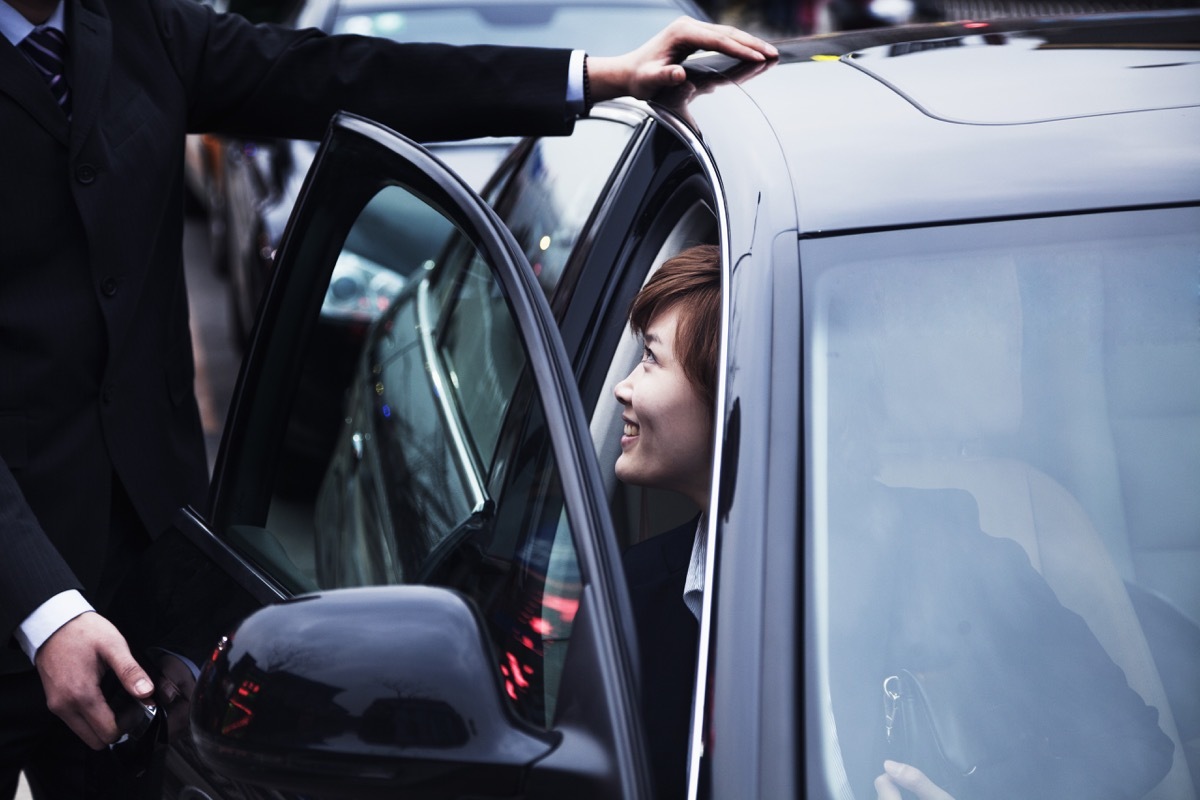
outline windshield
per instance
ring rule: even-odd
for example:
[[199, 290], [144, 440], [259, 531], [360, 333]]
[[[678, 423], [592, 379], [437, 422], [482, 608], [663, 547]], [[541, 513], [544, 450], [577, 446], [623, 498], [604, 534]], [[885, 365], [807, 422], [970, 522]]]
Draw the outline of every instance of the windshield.
[[811, 578], [826, 707], [820, 721], [832, 743], [820, 756], [831, 774], [844, 774], [856, 797], [876, 797], [872, 784], [887, 759], [918, 764], [954, 796], [1002, 796], [1140, 797], [1161, 780], [1187, 779], [1171, 766], [1195, 732], [1179, 710], [1195, 705], [1195, 680], [1171, 666], [1198, 663], [1195, 633], [1200, 616], [1200, 328], [1200, 214], [1189, 208], [871, 234], [804, 242], [810, 521], [815, 558]]

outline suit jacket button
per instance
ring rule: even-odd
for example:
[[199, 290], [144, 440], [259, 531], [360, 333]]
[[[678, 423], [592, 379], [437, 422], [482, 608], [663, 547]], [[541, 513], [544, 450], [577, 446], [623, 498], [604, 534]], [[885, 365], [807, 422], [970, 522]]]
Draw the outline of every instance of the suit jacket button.
[[111, 297], [115, 296], [118, 290], [118, 283], [116, 279], [110, 276], [106, 276], [101, 282], [100, 288], [102, 293], [107, 297]]
[[93, 183], [95, 181], [97, 174], [96, 168], [90, 164], [85, 163], [77, 166], [75, 173], [77, 181], [85, 185]]

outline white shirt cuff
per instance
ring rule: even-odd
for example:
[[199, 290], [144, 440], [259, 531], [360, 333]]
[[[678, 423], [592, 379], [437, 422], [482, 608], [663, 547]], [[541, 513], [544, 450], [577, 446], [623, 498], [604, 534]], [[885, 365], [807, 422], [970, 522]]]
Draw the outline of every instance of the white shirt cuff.
[[41, 605], [20, 624], [14, 634], [20, 646], [29, 658], [32, 663], [39, 648], [61, 627], [83, 613], [95, 611], [78, 590], [67, 590], [52, 597]]
[[584, 88], [584, 64], [586, 56], [586, 52], [582, 50], [573, 50], [569, 61], [567, 92], [567, 108], [570, 115], [576, 118], [585, 116], [587, 112]]

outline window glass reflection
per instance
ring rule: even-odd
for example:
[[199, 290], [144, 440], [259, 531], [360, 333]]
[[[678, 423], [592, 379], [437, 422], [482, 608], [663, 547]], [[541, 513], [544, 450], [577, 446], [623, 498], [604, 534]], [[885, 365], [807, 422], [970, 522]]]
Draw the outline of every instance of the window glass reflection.
[[[1177, 211], [999, 224], [805, 243], [804, 264], [829, 264], [806, 274], [810, 436], [818, 586], [829, 587], [817, 601], [831, 716], [823, 720], [841, 745], [825, 758], [842, 761], [856, 797], [871, 797], [885, 759], [914, 762], [956, 796], [1141, 797], [1162, 780], [1178, 789], [1188, 781], [1183, 744], [1200, 729], [1189, 676], [1174, 669], [1200, 629], [1200, 497], [1192, 489], [1200, 480], [1200, 228], [1195, 212]], [[1177, 611], [1181, 632], [1165, 635], [1158, 621]]]
[[572, 137], [551, 137], [540, 139], [514, 174], [508, 188], [496, 204], [496, 209], [516, 238], [548, 298], [552, 298], [583, 227], [599, 201], [614, 167], [632, 137], [634, 129], [626, 125], [603, 120], [580, 120]]
[[[373, 248], [380, 260], [393, 249], [378, 245], [381, 230], [394, 240], [415, 234], [375, 226], [374, 208], [387, 203], [386, 220], [401, 227], [416, 221], [424, 234], [441, 238], [431, 253], [409, 246], [400, 257], [417, 261], [363, 334], [361, 349], [341, 401], [339, 430], [312, 511], [315, 580], [321, 588], [382, 584], [421, 583], [454, 587], [476, 601], [496, 648], [498, 678], [517, 712], [534, 725], [552, 721], [563, 660], [582, 589], [549, 432], [528, 366], [528, 356], [505, 292], [488, 257], [469, 236], [432, 209], [394, 211], [398, 203], [422, 200], [389, 186], [369, 204], [350, 234], [338, 262]], [[272, 517], [296, 531], [278, 512], [291, 504], [280, 498]], [[321, 386], [317, 390], [327, 394], [337, 387]]]

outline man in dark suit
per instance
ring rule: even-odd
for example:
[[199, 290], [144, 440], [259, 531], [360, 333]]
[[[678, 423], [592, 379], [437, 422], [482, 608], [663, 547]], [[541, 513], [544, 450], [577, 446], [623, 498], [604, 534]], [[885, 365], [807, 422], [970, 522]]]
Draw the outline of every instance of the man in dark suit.
[[[205, 503], [207, 471], [193, 381], [187, 298], [182, 267], [182, 145], [187, 131], [320, 139], [333, 113], [343, 109], [369, 116], [420, 140], [567, 132], [592, 101], [628, 94], [644, 98], [685, 78], [677, 60], [698, 47], [758, 61], [775, 53], [769, 45], [732, 28], [681, 19], [634, 52], [604, 59], [564, 50], [409, 45], [252, 25], [188, 0], [0, 0], [0, 323], [0, 629], [9, 646], [0, 658], [0, 796], [10, 792], [24, 767], [39, 797], [117, 797], [103, 748], [119, 734], [97, 684], [110, 668], [130, 694], [147, 699], [154, 689], [118, 631], [102, 614], [135, 557], [183, 505]], [[74, 737], [44, 709], [46, 705], [99, 757], [70, 752]], [[77, 775], [99, 785], [87, 789], [61, 782]]]

